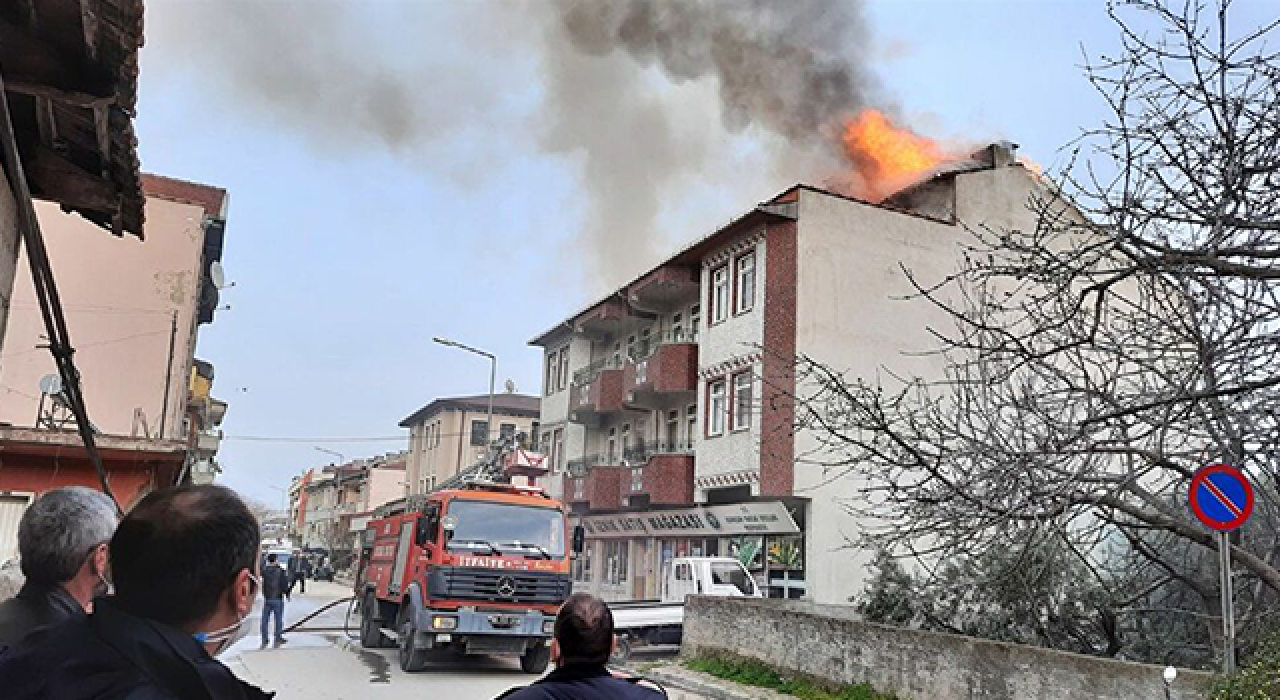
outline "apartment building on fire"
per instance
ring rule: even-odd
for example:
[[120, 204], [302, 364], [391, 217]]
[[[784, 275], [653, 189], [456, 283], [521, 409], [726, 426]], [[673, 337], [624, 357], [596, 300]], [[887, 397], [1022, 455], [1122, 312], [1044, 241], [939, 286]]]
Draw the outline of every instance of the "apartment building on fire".
[[1035, 224], [1028, 198], [1041, 187], [1038, 177], [1014, 161], [1012, 144], [997, 143], [944, 168], [877, 205], [811, 186], [796, 184], [529, 341], [544, 351], [544, 385], [538, 443], [551, 464], [545, 487], [568, 503], [588, 531], [588, 548], [575, 564], [576, 585], [612, 599], [656, 598], [666, 562], [679, 555], [733, 555], [745, 561], [770, 595], [842, 604], [862, 590], [871, 553], [850, 547], [862, 529], [843, 504], [858, 495], [858, 483], [834, 477], [804, 458], [816, 447], [812, 437], [794, 430], [795, 357], [804, 355], [874, 383], [887, 369], [904, 376], [938, 376], [943, 370], [941, 358], [917, 353], [936, 346], [928, 327], [941, 328], [948, 320], [928, 304], [913, 299], [903, 266], [921, 280], [939, 280], [956, 268], [965, 225], [1016, 228]]

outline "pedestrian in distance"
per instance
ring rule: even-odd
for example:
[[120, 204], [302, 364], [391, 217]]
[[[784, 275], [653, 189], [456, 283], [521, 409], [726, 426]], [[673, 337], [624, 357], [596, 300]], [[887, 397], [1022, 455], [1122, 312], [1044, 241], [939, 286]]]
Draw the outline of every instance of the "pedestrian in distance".
[[291, 583], [287, 572], [277, 562], [277, 555], [272, 553], [267, 555], [267, 565], [262, 572], [262, 594], [264, 600], [260, 627], [261, 637], [261, 648], [265, 648], [269, 642], [268, 631], [269, 620], [274, 616], [275, 620], [274, 634], [275, 646], [286, 643], [282, 633], [283, 622], [284, 600], [290, 596]]
[[259, 586], [257, 570], [260, 538], [256, 518], [234, 492], [218, 485], [189, 485], [150, 493], [119, 523], [109, 547], [115, 595], [97, 600], [91, 613], [40, 629], [0, 656], [0, 687], [6, 700], [267, 700], [273, 696], [239, 679], [215, 657], [241, 638]]
[[34, 630], [71, 618], [83, 617], [91, 607], [94, 599], [107, 594], [108, 543], [117, 526], [118, 518], [115, 503], [103, 493], [79, 486], [49, 490], [28, 507], [19, 522], [18, 541], [21, 569], [26, 580], [17, 596], [0, 604], [0, 649], [14, 645]]
[[309, 570], [309, 562], [307, 562], [304, 554], [299, 550], [295, 549], [289, 559], [288, 564], [288, 588], [291, 593], [295, 585], [298, 585], [301, 593], [305, 594], [305, 583], [304, 562], [307, 570]]
[[655, 700], [666, 697], [664, 692], [639, 685], [642, 679], [613, 676], [606, 666], [615, 645], [612, 612], [601, 599], [586, 593], [575, 593], [565, 601], [556, 617], [550, 651], [551, 661], [557, 667], [544, 678], [526, 687], [512, 689], [497, 697], [509, 700]]

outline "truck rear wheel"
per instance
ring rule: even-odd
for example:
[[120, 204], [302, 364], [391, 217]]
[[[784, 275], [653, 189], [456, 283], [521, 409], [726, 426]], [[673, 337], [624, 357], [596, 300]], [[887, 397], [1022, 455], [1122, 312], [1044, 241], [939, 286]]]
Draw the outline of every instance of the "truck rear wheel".
[[426, 651], [418, 648], [416, 640], [416, 628], [411, 615], [402, 624], [400, 628], [399, 658], [401, 669], [405, 672], [409, 673], [421, 671], [425, 667], [426, 659]]
[[376, 598], [371, 594], [366, 597], [361, 606], [361, 617], [360, 640], [362, 648], [378, 648], [383, 646], [384, 642], [380, 623], [376, 618], [379, 607]]
[[550, 654], [550, 649], [546, 646], [544, 642], [539, 641], [538, 645], [527, 650], [521, 657], [520, 661], [522, 670], [528, 673], [533, 673], [540, 674], [544, 672], [549, 664]]

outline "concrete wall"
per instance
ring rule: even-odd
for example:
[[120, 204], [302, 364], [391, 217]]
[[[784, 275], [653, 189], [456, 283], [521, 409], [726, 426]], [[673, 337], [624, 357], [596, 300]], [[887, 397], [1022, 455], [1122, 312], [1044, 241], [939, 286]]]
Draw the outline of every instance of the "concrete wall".
[[[692, 597], [686, 602], [681, 653], [685, 656], [724, 654], [760, 660], [778, 668], [839, 684], [867, 682], [881, 692], [891, 692], [906, 700], [1134, 700], [1165, 698], [1161, 667], [1118, 661], [953, 635], [889, 627], [859, 620], [848, 607], [816, 605], [799, 601]], [[1209, 673], [1180, 670], [1173, 696], [1183, 700], [1206, 697], [1199, 686], [1209, 679]]]
[[[135, 409], [142, 409], [153, 436], [157, 435], [162, 410], [172, 314], [177, 312], [177, 332], [173, 363], [167, 368], [171, 381], [164, 437], [183, 438], [182, 423], [196, 338], [196, 311], [200, 290], [204, 208], [149, 196], [146, 203], [146, 239], [142, 242], [130, 236], [116, 238], [81, 217], [61, 212], [56, 204], [36, 202], [36, 208], [66, 316], [91, 420], [104, 434], [133, 435]], [[4, 352], [0, 359], [0, 384], [8, 388], [0, 402], [0, 421], [22, 426], [34, 426], [39, 398], [38, 382], [42, 376], [56, 371], [48, 350], [36, 347], [45, 333], [24, 251], [17, 271], [12, 310]]]
[[369, 510], [374, 509], [388, 502], [395, 500], [404, 496], [404, 487], [406, 476], [406, 471], [402, 469], [384, 468], [372, 468], [369, 472], [368, 482], [362, 495], [363, 499], [362, 510]]
[[[3, 368], [3, 351], [17, 264], [19, 259], [20, 241], [21, 237], [18, 229], [16, 204], [5, 173], [0, 170], [0, 369]], [[0, 403], [7, 401], [14, 390], [0, 386]]]

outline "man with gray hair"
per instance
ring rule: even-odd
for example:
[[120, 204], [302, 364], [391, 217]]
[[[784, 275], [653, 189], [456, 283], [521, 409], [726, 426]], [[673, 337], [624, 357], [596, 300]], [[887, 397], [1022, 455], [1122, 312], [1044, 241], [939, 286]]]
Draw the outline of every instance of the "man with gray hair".
[[94, 598], [107, 594], [108, 544], [117, 526], [118, 516], [115, 503], [103, 493], [85, 487], [73, 486], [47, 491], [29, 506], [19, 522], [18, 543], [21, 569], [26, 579], [17, 596], [0, 604], [0, 650], [16, 644], [34, 630], [74, 617], [85, 615]]

